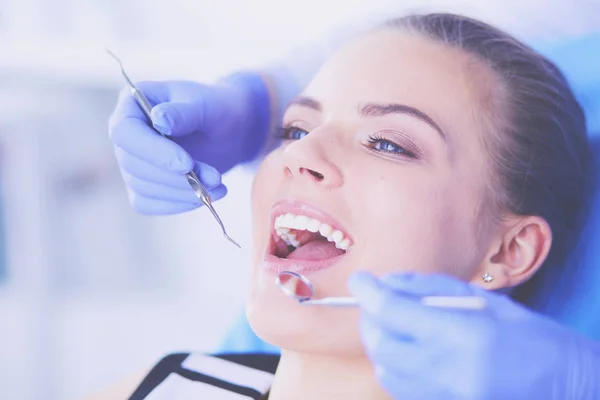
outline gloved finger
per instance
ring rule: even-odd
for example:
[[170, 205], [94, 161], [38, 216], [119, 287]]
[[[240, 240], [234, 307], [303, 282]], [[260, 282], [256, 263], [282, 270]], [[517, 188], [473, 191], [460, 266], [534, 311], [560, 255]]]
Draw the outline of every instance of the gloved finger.
[[[180, 94], [188, 92], [191, 82], [181, 81], [171, 81], [167, 82], [161, 81], [138, 81], [133, 83], [144, 95], [148, 100], [152, 107], [162, 103], [172, 101], [174, 97], [183, 100], [190, 96]], [[131, 89], [127, 84], [119, 93], [117, 105], [110, 118], [109, 126], [123, 119], [130, 118], [136, 118], [143, 122], [148, 126], [151, 122], [131, 92]], [[194, 87], [203, 87], [195, 83]]]
[[[360, 331], [366, 353], [373, 364], [384, 368], [395, 375], [404, 375], [416, 377], [427, 377], [431, 372], [434, 367], [436, 374], [444, 377], [440, 380], [438, 375], [430, 378], [430, 383], [443, 381], [447, 382], [460, 381], [460, 377], [455, 377], [455, 373], [461, 373], [456, 371], [456, 360], [457, 354], [463, 354], [459, 346], [448, 348], [443, 343], [435, 342], [422, 343], [396, 334], [383, 328], [367, 314], [363, 313], [361, 317]], [[463, 368], [462, 373], [468, 371]]]
[[401, 273], [394, 273], [383, 276], [379, 279], [379, 284], [393, 290], [416, 296], [471, 296], [477, 294], [484, 289], [479, 290], [474, 286], [450, 276], [437, 274]]
[[194, 164], [194, 171], [196, 175], [205, 188], [210, 191], [211, 189], [216, 187], [221, 184], [221, 175], [218, 170], [211, 166], [207, 164], [196, 161]]
[[[188, 184], [188, 187], [183, 189], [175, 188], [156, 183], [151, 182], [137, 178], [125, 172], [122, 172], [123, 178], [128, 188], [136, 193], [145, 197], [163, 200], [168, 200], [178, 202], [187, 202], [199, 205], [201, 202], [195, 194], [191, 187]], [[212, 199], [216, 200], [222, 197], [226, 194], [226, 189], [223, 190], [224, 185], [221, 185], [207, 190]]]
[[[152, 198], [148, 198], [136, 193], [132, 190], [128, 190], [129, 201], [133, 209], [142, 214], [151, 215], [165, 215], [181, 213], [196, 209], [201, 206], [201, 203], [179, 202]], [[227, 192], [226, 186], [221, 185], [209, 193], [213, 201], [219, 200], [225, 196]]]
[[182, 172], [172, 172], [149, 163], [127, 152], [123, 149], [117, 146], [114, 146], [114, 150], [117, 162], [122, 172], [129, 174], [143, 180], [160, 184], [174, 188], [183, 189], [189, 188], [190, 186]]
[[[155, 166], [142, 160], [135, 156], [127, 153], [125, 150], [115, 146], [115, 154], [120, 168], [131, 175], [143, 180], [181, 189], [189, 189], [190, 185], [184, 175], [180, 173], [171, 172]], [[221, 184], [221, 174], [214, 168], [206, 163], [195, 162], [194, 171], [206, 189], [214, 188]]]
[[109, 119], [109, 128], [114, 126], [118, 122], [127, 118], [135, 118], [148, 125], [150, 122], [132, 94], [131, 89], [126, 85], [119, 93], [119, 94], [116, 106]]
[[232, 106], [237, 100], [233, 91], [226, 91], [222, 88], [209, 86], [200, 86], [197, 91], [194, 98], [190, 98], [183, 101], [171, 101], [162, 103], [155, 106], [152, 110], [151, 116], [153, 125], [155, 128], [164, 134], [174, 136], [183, 136], [195, 132], [201, 132], [205, 134], [210, 134], [218, 123], [224, 123], [224, 118], [230, 117]]
[[193, 167], [193, 159], [179, 145], [172, 141], [161, 136], [140, 120], [135, 118], [125, 118], [115, 123], [110, 129], [110, 137], [113, 143], [127, 152], [155, 166], [174, 172], [184, 173], [190, 171]]
[[373, 318], [381, 327], [401, 335], [411, 337], [421, 341], [426, 341], [440, 332], [448, 332], [448, 337], [454, 337], [450, 333], [461, 318], [457, 311], [432, 307], [421, 304], [420, 297], [394, 290], [383, 284], [373, 275], [366, 273], [355, 273], [349, 278], [349, 290], [357, 300], [362, 310]]
[[393, 371], [407, 373], [415, 370], [415, 366], [421, 364], [427, 357], [427, 352], [432, 349], [426, 349], [418, 342], [413, 338], [400, 335], [381, 327], [379, 323], [367, 313], [361, 313], [360, 334], [367, 355], [375, 364], [382, 365]]

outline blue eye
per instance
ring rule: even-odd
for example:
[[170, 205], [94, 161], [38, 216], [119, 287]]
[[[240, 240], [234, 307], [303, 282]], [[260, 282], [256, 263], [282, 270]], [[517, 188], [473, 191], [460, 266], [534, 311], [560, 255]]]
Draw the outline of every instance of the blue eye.
[[281, 133], [280, 138], [284, 139], [285, 140], [299, 140], [306, 136], [309, 132], [305, 130], [292, 126], [288, 127], [285, 127], [281, 129]]
[[375, 144], [373, 148], [377, 150], [380, 150], [388, 152], [396, 153], [403, 152], [403, 149], [399, 146], [395, 144], [388, 141], [383, 140], [376, 143]]
[[411, 158], [418, 158], [413, 152], [407, 150], [403, 147], [389, 140], [376, 136], [369, 136], [368, 141], [370, 145], [369, 147], [374, 150], [379, 152], [402, 155]]

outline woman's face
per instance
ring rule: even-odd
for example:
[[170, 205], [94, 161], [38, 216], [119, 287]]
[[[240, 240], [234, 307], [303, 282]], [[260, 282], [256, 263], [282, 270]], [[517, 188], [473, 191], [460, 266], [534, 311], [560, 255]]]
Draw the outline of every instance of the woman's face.
[[248, 309], [249, 322], [260, 337], [278, 346], [313, 353], [363, 354], [358, 333], [358, 310], [303, 306], [284, 295], [274, 282], [277, 271], [289, 270], [301, 273], [312, 281], [316, 289], [315, 297], [348, 296], [347, 279], [356, 270], [366, 270], [378, 275], [409, 271], [450, 274], [467, 281], [479, 279], [481, 263], [488, 249], [488, 238], [482, 226], [481, 209], [487, 172], [486, 156], [477, 119], [478, 95], [474, 92], [472, 63], [466, 55], [419, 37], [391, 31], [381, 31], [355, 41], [330, 58], [303, 93], [287, 109], [283, 121], [285, 141], [263, 161], [255, 179], [252, 196], [253, 204], [254, 265]]

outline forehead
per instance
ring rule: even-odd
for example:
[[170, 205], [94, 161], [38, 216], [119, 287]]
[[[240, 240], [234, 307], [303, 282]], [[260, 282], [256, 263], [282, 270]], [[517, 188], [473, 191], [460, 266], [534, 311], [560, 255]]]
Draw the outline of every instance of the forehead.
[[468, 76], [473, 60], [463, 52], [416, 35], [387, 30], [369, 34], [355, 40], [343, 48], [329, 59], [305, 91], [307, 95], [316, 98], [323, 104], [325, 111], [355, 110], [357, 103], [369, 102], [386, 103], [400, 103], [419, 108], [437, 118], [441, 125], [462, 125], [469, 124], [470, 111], [476, 106], [473, 81]]

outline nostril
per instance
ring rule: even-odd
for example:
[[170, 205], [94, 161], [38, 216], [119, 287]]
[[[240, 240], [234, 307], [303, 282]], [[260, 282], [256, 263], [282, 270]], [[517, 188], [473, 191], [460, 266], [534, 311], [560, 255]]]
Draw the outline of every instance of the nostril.
[[309, 173], [315, 177], [319, 180], [323, 180], [324, 178], [325, 177], [321, 174], [313, 170], [307, 169]]
[[[314, 170], [307, 168], [302, 167], [298, 169], [299, 176], [303, 176], [308, 177], [307, 173], [309, 173], [316, 181], [320, 182], [324, 180], [325, 176], [322, 174]], [[293, 173], [290, 169], [290, 174], [293, 175]]]

